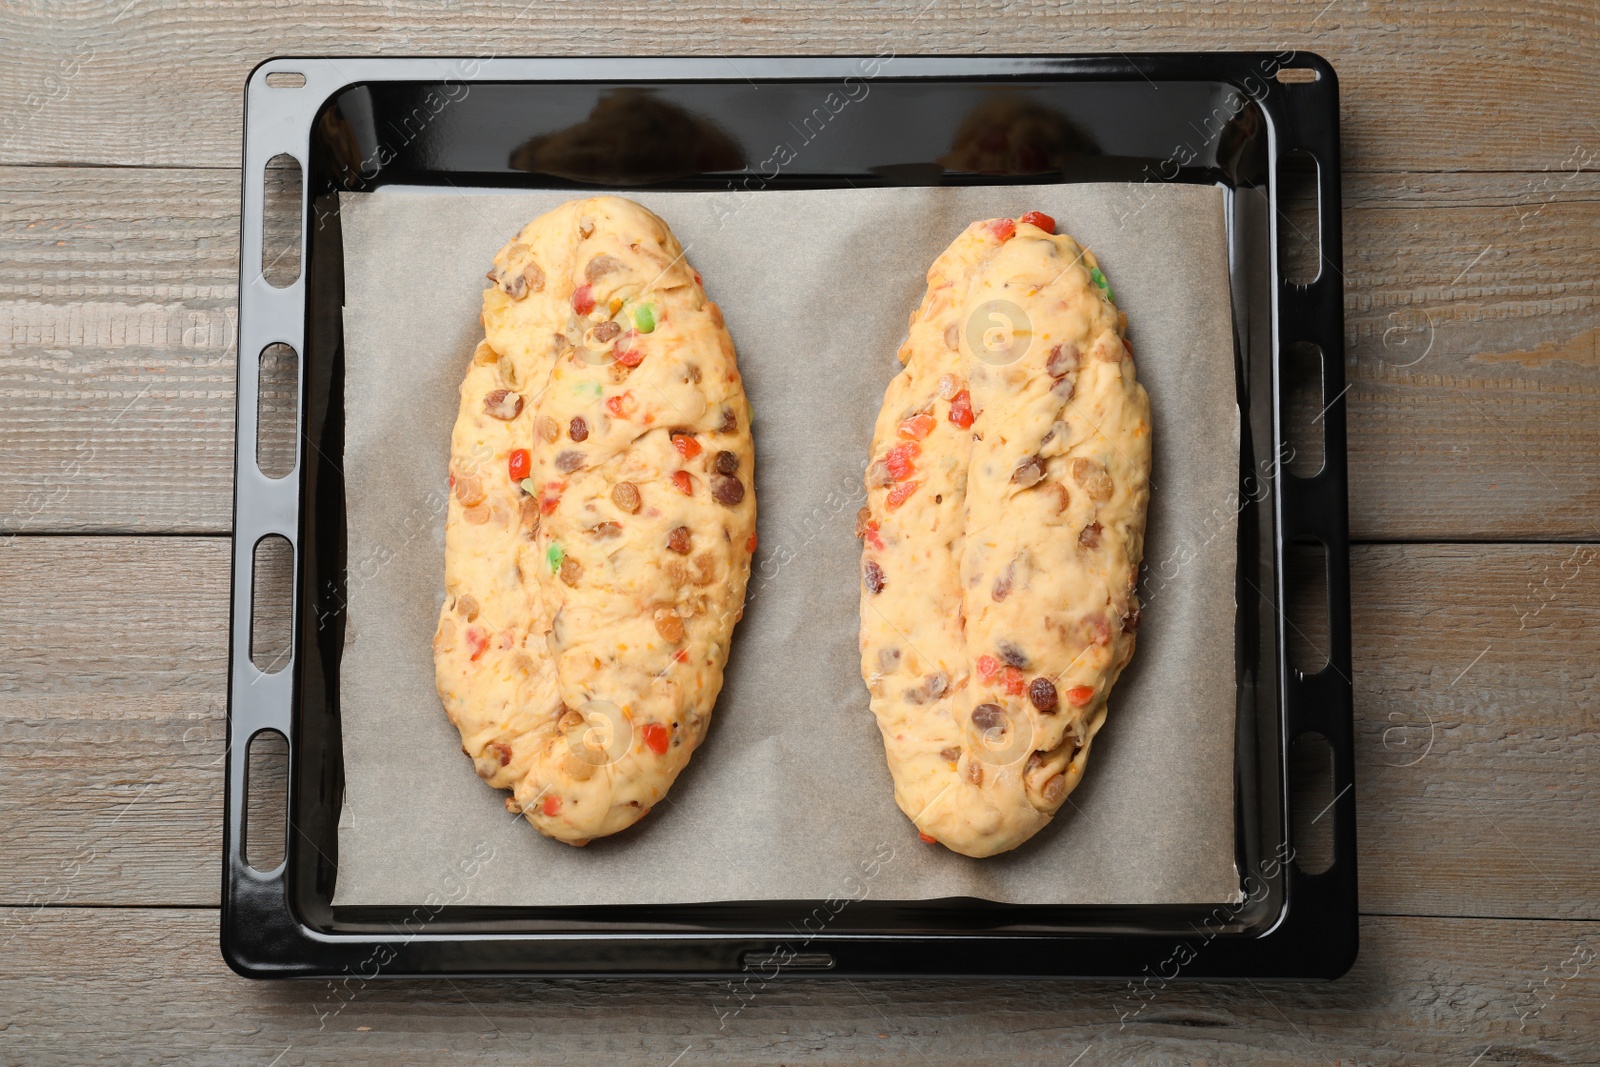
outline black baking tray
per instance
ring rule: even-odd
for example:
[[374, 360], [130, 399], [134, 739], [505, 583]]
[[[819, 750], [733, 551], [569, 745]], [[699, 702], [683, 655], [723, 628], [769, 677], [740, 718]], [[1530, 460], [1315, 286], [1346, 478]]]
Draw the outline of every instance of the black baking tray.
[[[861, 57], [272, 59], [251, 72], [245, 94], [232, 624], [221, 943], [227, 963], [245, 976], [590, 975], [728, 976], [747, 989], [786, 974], [1129, 977], [1144, 997], [1173, 978], [1338, 977], [1356, 958], [1358, 925], [1352, 743], [1337, 82], [1328, 62], [1307, 52], [957, 57], [899, 56], [888, 50]], [[346, 573], [343, 453], [342, 255], [337, 195], [396, 183], [519, 188], [736, 190], [1103, 180], [1213, 184], [1224, 190], [1228, 211], [1242, 447], [1238, 537], [1236, 835], [1244, 903], [1212, 906], [1027, 906], [974, 900], [856, 901], [836, 912], [820, 901], [741, 901], [663, 906], [485, 908], [419, 900], [413, 908], [332, 907], [343, 783], [338, 682]], [[247, 749], [264, 730], [288, 739], [287, 850], [277, 868], [257, 871], [245, 861]], [[265, 674], [250, 659], [255, 547], [274, 534], [294, 547], [293, 637], [286, 665]], [[1310, 541], [1325, 547], [1329, 663], [1312, 675], [1288, 666], [1285, 614], [1289, 546]], [[257, 467], [258, 355], [278, 344], [298, 353], [298, 444], [293, 472], [275, 481]], [[1287, 385], [1281, 355], [1299, 342], [1321, 348], [1324, 466], [1311, 478], [1285, 472]], [[1297, 768], [1290, 744], [1318, 734], [1331, 750], [1332, 865], [1307, 874], [1290, 827]], [[262, 277], [265, 169], [282, 154], [300, 164], [302, 268], [293, 284], [276, 289]], [[1284, 181], [1291, 152], [1314, 159], [1321, 267], [1308, 285], [1286, 279]], [[806, 149], [784, 164], [772, 157], [780, 142]], [[559, 152], [545, 135], [578, 127]], [[952, 158], [958, 137], [976, 154]]]

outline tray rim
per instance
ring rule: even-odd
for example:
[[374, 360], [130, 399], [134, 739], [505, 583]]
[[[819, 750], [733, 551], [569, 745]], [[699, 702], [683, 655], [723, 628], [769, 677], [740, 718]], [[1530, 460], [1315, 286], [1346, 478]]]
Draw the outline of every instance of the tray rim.
[[[650, 933], [418, 934], [408, 939], [319, 930], [295, 912], [284, 864], [264, 874], [243, 863], [241, 795], [248, 741], [263, 729], [278, 729], [290, 740], [292, 761], [301, 759], [291, 717], [301, 620], [299, 459], [293, 475], [271, 485], [254, 463], [256, 381], [242, 353], [258, 353], [273, 341], [286, 341], [299, 354], [302, 428], [305, 415], [305, 316], [308, 255], [294, 284], [274, 290], [246, 266], [260, 261], [261, 186], [251, 178], [268, 159], [287, 149], [309, 176], [309, 122], [348, 86], [378, 82], [440, 83], [441, 64], [495, 63], [512, 76], [461, 78], [478, 83], [645, 81], [718, 84], [749, 80], [746, 72], [713, 76], [707, 70], [724, 58], [652, 57], [279, 57], [258, 63], [246, 81], [242, 187], [234, 551], [221, 939], [224, 958], [237, 972], [254, 977], [348, 973], [356, 948], [383, 948], [401, 964], [377, 968], [384, 975], [474, 974], [742, 976], [750, 971], [682, 968], [680, 949], [703, 943], [749, 943], [743, 954], [783, 949], [782, 939], [739, 932]], [[1314, 536], [1327, 548], [1330, 638], [1329, 664], [1314, 676], [1288, 668], [1282, 626], [1276, 626], [1283, 747], [1305, 731], [1322, 733], [1334, 750], [1335, 864], [1315, 877], [1286, 864], [1287, 889], [1281, 910], [1265, 933], [1220, 944], [1183, 970], [1183, 977], [1335, 977], [1349, 968], [1357, 949], [1351, 694], [1349, 685], [1348, 550], [1342, 360], [1323, 358], [1326, 464], [1314, 478], [1282, 477], [1272, 497], [1277, 602], [1282, 603], [1285, 547], [1297, 537]], [[1239, 82], [1290, 63], [1315, 70], [1318, 81], [1257, 99], [1268, 119], [1271, 203], [1277, 207], [1277, 162], [1290, 150], [1310, 151], [1319, 165], [1319, 216], [1325, 267], [1308, 286], [1287, 283], [1278, 262], [1277, 218], [1271, 220], [1273, 356], [1272, 423], [1274, 442], [1282, 443], [1282, 398], [1275, 379], [1279, 353], [1294, 341], [1343, 337], [1336, 75], [1320, 55], [1292, 51], [1254, 52], [892, 57], [898, 65], [885, 81], [1041, 79]], [[1171, 934], [985, 933], [981, 934], [834, 932], [807, 942], [850, 965], [802, 974], [1140, 977], [1127, 956], [1130, 945], [1171, 940]], [[269, 533], [286, 537], [296, 550], [295, 638], [290, 666], [269, 676], [255, 670], [248, 653], [253, 548]], [[732, 56], [755, 67], [760, 81], [829, 81], [856, 74], [873, 56]], [[262, 112], [267, 75], [292, 69], [306, 76], [307, 102], [287, 117]], [[536, 960], [514, 949], [530, 944], [630, 947], [632, 955], [598, 967], [569, 951]], [[302, 181], [302, 248], [307, 247], [312, 181]], [[1047, 957], [1069, 940], [1080, 959], [1070, 969]], [[472, 946], [485, 966], [475, 967], [451, 946]], [[948, 955], [959, 940], [963, 966], [949, 970]], [[263, 704], [286, 710], [279, 718], [257, 713]], [[367, 76], [349, 79], [339, 66], [341, 60]], [[297, 307], [302, 332], [284, 329]], [[1023, 950], [1042, 941], [1045, 953]]]

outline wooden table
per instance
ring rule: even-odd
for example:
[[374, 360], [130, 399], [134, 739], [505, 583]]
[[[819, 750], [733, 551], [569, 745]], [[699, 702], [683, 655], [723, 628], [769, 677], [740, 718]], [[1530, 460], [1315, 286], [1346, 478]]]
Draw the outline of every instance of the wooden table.
[[[1224, 2], [1197, 7], [948, 0], [580, 5], [453, 0], [284, 5], [109, 0], [0, 10], [0, 533], [0, 906], [0, 1055], [7, 1063], [219, 1061], [262, 1064], [472, 1061], [518, 1063], [1284, 1063], [1600, 1063], [1600, 789], [1593, 780], [1600, 631], [1600, 98], [1594, 0], [1489, 0], [1480, 4]], [[1114, 983], [781, 982], [719, 1028], [719, 984], [576, 981], [250, 983], [227, 970], [217, 950], [230, 511], [241, 90], [248, 69], [272, 54], [688, 54], [876, 51], [887, 44], [899, 53], [1303, 48], [1330, 58], [1343, 82], [1349, 408], [1362, 926], [1361, 960], [1339, 983], [1176, 984], [1123, 1027], [1129, 992]]]

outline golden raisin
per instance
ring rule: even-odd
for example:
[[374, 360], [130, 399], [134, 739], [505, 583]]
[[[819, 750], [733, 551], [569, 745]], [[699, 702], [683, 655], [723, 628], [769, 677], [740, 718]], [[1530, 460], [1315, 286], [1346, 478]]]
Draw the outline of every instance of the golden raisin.
[[1103, 503], [1111, 498], [1114, 488], [1114, 484], [1109, 474], [1101, 464], [1088, 458], [1080, 457], [1074, 460], [1072, 470], [1074, 479], [1085, 488], [1092, 500]]
[[711, 553], [707, 552], [694, 557], [692, 561], [695, 585], [708, 585], [715, 579], [716, 573], [715, 561]]
[[572, 556], [565, 557], [560, 565], [559, 574], [561, 581], [571, 587], [575, 587], [581, 579], [583, 571], [582, 565]]
[[614, 504], [618, 509], [626, 513], [632, 514], [637, 512], [641, 504], [641, 499], [637, 486], [630, 482], [624, 481], [617, 484], [612, 490], [611, 497]]
[[1064, 774], [1057, 774], [1046, 782], [1042, 790], [1042, 796], [1045, 802], [1053, 806], [1060, 803], [1066, 794], [1066, 779]]
[[457, 499], [465, 508], [481, 503], [485, 498], [486, 494], [480, 478], [471, 474], [458, 476], [455, 481], [454, 492]]
[[671, 609], [658, 609], [654, 614], [654, 621], [657, 632], [663, 640], [675, 644], [682, 641], [684, 636], [684, 627], [681, 619]]

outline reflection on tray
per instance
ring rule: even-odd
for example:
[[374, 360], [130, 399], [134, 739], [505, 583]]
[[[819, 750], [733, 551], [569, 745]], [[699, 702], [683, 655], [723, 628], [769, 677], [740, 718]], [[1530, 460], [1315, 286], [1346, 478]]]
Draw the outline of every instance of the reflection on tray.
[[639, 185], [717, 171], [742, 169], [746, 163], [740, 146], [712, 123], [643, 90], [619, 87], [603, 96], [585, 120], [558, 132], [536, 136], [514, 150], [508, 164], [513, 168], [578, 181], [611, 185]]
[[1060, 112], [1014, 92], [996, 92], [968, 113], [959, 124], [951, 150], [937, 160], [946, 170], [991, 175], [1028, 175], [1062, 171], [1082, 157], [1100, 154], [1094, 139]]

